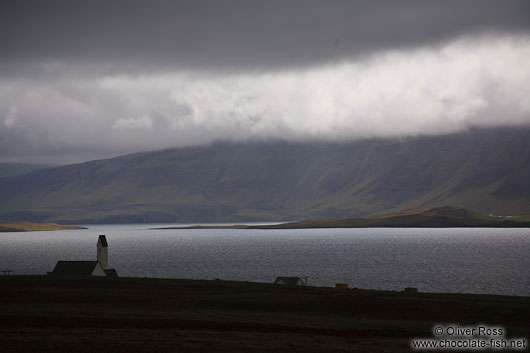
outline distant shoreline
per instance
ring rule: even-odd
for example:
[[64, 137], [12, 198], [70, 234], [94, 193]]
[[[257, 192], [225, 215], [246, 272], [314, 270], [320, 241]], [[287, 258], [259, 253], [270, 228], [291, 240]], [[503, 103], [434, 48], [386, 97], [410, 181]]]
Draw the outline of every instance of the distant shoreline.
[[249, 228], [253, 226], [243, 225], [194, 225], [190, 226], [179, 226], [152, 228], [148, 228], [151, 230], [162, 230], [181, 229], [185, 230], [190, 229], [188, 230], [195, 229], [251, 229]]
[[424, 211], [416, 210], [409, 210], [398, 213], [365, 218], [339, 219], [324, 219], [297, 221], [278, 224], [260, 225], [207, 225], [181, 226], [157, 228], [151, 229], [177, 229], [181, 230], [192, 229], [315, 229], [338, 228], [530, 228], [530, 218], [502, 218], [480, 214], [460, 208], [449, 206], [445, 206]]
[[62, 225], [55, 223], [43, 223], [27, 222], [0, 222], [0, 232], [17, 232], [40, 231], [70, 230], [89, 229], [81, 226], [69, 225]]
[[463, 225], [441, 226], [382, 226], [384, 225], [376, 226], [339, 226], [341, 225], [333, 226], [317, 225], [311, 226], [298, 226], [294, 223], [286, 223], [273, 226], [264, 225], [262, 226], [235, 225], [219, 226], [208, 226], [204, 225], [184, 226], [165, 227], [155, 228], [149, 228], [149, 230], [190, 230], [213, 229], [246, 229], [269, 230], [296, 229], [328, 229], [339, 228], [344, 229], [367, 228], [441, 228], [439, 229], [448, 228], [530, 228], [530, 224], [526, 223], [506, 222], [508, 223], [492, 225]]

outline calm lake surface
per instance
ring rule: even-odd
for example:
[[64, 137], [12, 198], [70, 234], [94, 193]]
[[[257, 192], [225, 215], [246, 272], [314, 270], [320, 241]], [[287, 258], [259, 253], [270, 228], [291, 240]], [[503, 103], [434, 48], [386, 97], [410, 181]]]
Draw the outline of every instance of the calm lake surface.
[[148, 230], [162, 225], [89, 225], [87, 230], [14, 233], [0, 233], [0, 270], [15, 270], [14, 274], [43, 274], [52, 270], [57, 260], [95, 260], [98, 234], [106, 234], [109, 244], [109, 266], [116, 269], [120, 276], [233, 280], [244, 281], [271, 282], [278, 276], [309, 276], [308, 285], [331, 286], [338, 282], [348, 283], [350, 287], [389, 290], [401, 290], [405, 287], [417, 287], [420, 291], [433, 292], [485, 293], [530, 296], [530, 229], [455, 228], [445, 229], [417, 229], [389, 228], [346, 229], [274, 230]]

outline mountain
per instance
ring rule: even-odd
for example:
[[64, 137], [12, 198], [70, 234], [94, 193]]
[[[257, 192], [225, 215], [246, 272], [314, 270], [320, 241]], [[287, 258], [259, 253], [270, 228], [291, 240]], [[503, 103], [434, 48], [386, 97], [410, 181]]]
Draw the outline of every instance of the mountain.
[[26, 174], [35, 170], [40, 169], [51, 167], [50, 165], [37, 164], [15, 163], [0, 163], [0, 178], [5, 177], [17, 176]]
[[424, 209], [452, 205], [487, 214], [504, 215], [530, 215], [530, 128], [478, 129], [444, 136], [426, 136], [398, 139], [375, 139], [345, 143], [327, 142], [272, 142], [226, 143], [133, 154], [114, 158], [39, 170], [24, 175], [0, 179], [0, 219], [11, 220], [51, 221], [60, 223], [179, 222], [291, 220], [311, 218], [355, 218], [415, 208]]

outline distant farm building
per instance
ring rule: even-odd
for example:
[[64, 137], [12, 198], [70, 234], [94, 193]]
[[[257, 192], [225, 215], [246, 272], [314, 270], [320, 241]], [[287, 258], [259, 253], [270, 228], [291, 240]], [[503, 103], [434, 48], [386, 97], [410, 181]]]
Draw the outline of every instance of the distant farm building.
[[274, 283], [275, 284], [280, 284], [294, 286], [302, 286], [306, 285], [302, 278], [298, 277], [277, 277]]
[[58, 261], [53, 271], [47, 274], [54, 275], [77, 276], [90, 276], [113, 277], [118, 277], [117, 271], [114, 269], [108, 269], [108, 244], [105, 235], [100, 235], [98, 239], [97, 248], [97, 261]]
[[335, 288], [338, 289], [348, 289], [348, 284], [346, 283], [336, 283]]

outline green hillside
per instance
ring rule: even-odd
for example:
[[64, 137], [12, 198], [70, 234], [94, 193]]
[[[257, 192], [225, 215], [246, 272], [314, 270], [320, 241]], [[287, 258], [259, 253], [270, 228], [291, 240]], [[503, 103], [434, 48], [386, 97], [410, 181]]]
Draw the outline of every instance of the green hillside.
[[87, 229], [84, 227], [68, 225], [62, 225], [54, 223], [44, 223], [22, 222], [4, 222], [0, 221], [0, 232], [14, 232], [37, 231], [43, 231], [64, 230], [83, 229]]
[[134, 154], [115, 158], [40, 170], [21, 176], [0, 179], [0, 219], [81, 223], [86, 222], [180, 222], [292, 220], [312, 218], [356, 218], [412, 209], [428, 209], [445, 205], [460, 207], [486, 214], [503, 215], [530, 215], [530, 129], [490, 129], [450, 135], [416, 137], [398, 140], [366, 140], [346, 143], [314, 142], [289, 143], [285, 142], [221, 143], [212, 145]]
[[418, 227], [431, 227], [435, 228], [452, 227], [530, 227], [530, 218], [515, 217], [511, 218], [487, 216], [460, 208], [445, 206], [424, 211], [412, 210], [398, 213], [372, 217], [348, 219], [326, 219], [308, 220], [271, 225], [248, 227], [258, 229], [293, 229], [316, 228], [353, 228], [376, 227], [405, 227], [409, 228]]

